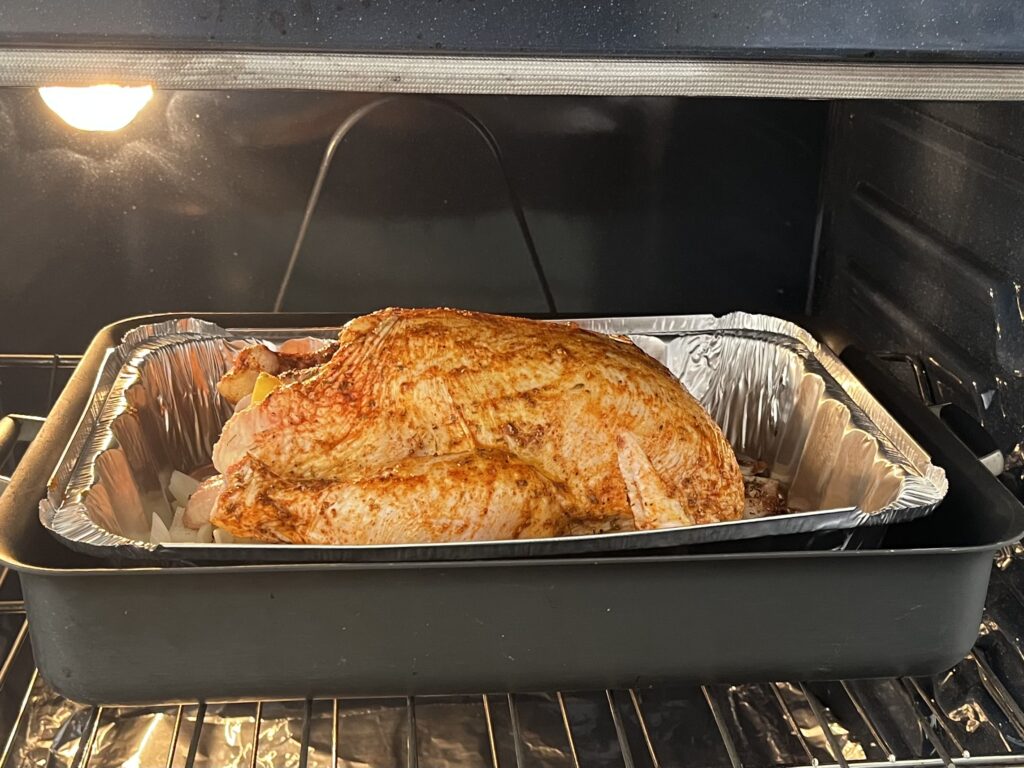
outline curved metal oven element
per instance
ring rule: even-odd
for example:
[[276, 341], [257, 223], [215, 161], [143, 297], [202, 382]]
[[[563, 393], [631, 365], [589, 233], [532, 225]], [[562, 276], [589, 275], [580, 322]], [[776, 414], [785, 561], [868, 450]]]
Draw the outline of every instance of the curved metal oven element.
[[[467, 123], [485, 143], [499, 170], [508, 196], [508, 201], [529, 254], [532, 268], [544, 297], [548, 312], [555, 313], [557, 309], [554, 296], [546, 276], [520, 200], [502, 155], [499, 143], [486, 125], [464, 108], [450, 101], [434, 97], [423, 96], [416, 98], [418, 102], [444, 109]], [[325, 180], [339, 146], [353, 129], [368, 115], [395, 101], [397, 97], [384, 97], [356, 109], [336, 128], [327, 145], [315, 180], [305, 207], [303, 218], [275, 299], [273, 312], [281, 312], [291, 278], [319, 200]]]

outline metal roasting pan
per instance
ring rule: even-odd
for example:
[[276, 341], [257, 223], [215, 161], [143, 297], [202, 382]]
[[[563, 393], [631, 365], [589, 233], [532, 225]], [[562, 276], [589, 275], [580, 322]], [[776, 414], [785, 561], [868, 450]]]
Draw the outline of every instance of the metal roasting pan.
[[[898, 387], [871, 357], [849, 347], [841, 356], [846, 365], [947, 473], [950, 492], [931, 516], [888, 527], [878, 548], [781, 551], [779, 541], [724, 542], [675, 554], [419, 563], [325, 563], [116, 568], [60, 545], [40, 524], [37, 509], [49, 479], [81, 417], [105, 353], [132, 327], [166, 317], [128, 319], [99, 333], [0, 500], [0, 558], [21, 573], [35, 658], [42, 674], [59, 692], [77, 701], [109, 704], [176, 700], [384, 695], [644, 686], [668, 681], [729, 681], [920, 675], [936, 673], [960, 660], [976, 639], [994, 553], [1024, 534], [1024, 510], [930, 411]], [[341, 315], [202, 315], [215, 323], [253, 327], [339, 324]]]

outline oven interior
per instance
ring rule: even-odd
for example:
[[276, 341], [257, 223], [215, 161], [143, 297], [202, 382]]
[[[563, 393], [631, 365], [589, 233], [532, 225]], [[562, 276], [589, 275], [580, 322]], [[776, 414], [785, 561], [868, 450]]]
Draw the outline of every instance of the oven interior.
[[[46, 108], [35, 89], [0, 89], [0, 414], [16, 414], [21, 440], [0, 473], [9, 474], [87, 342], [102, 325], [131, 315], [167, 311], [366, 311], [389, 305], [447, 305], [491, 311], [607, 315], [748, 311], [782, 316], [810, 326], [832, 343], [853, 343], [881, 359], [896, 382], [929, 404], [982, 457], [998, 451], [1000, 480], [1019, 496], [1024, 431], [1024, 216], [1024, 107], [1014, 103], [856, 101], [651, 97], [487, 96], [438, 97], [280, 91], [158, 91], [134, 121], [115, 134], [75, 131]], [[935, 678], [814, 683], [788, 681], [639, 690], [293, 702], [186, 703], [144, 708], [83, 707], [57, 697], [34, 670], [17, 579], [5, 571], [0, 581], [0, 765], [262, 765], [710, 766], [1024, 763], [1024, 649], [1019, 640], [1024, 604], [1017, 548], [998, 557], [978, 643], [959, 667]]]

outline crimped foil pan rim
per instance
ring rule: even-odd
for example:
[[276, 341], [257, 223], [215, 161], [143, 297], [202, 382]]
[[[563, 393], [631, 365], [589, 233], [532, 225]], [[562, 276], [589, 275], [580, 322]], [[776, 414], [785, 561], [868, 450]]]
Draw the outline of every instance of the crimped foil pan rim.
[[123, 393], [138, 380], [139, 366], [147, 355], [163, 347], [198, 338], [226, 338], [237, 341], [255, 338], [282, 339], [297, 335], [334, 335], [336, 328], [225, 329], [206, 321], [182, 319], [142, 326], [126, 334], [123, 344], [112, 350], [96, 380], [95, 395], [50, 484], [51, 492], [41, 505], [39, 514], [45, 527], [76, 548], [93, 553], [113, 551], [131, 557], [165, 555], [173, 559], [241, 560], [248, 554], [259, 560], [284, 560], [358, 552], [352, 559], [420, 559], [415, 553], [428, 551], [455, 559], [553, 555], [577, 552], [592, 553], [679, 546], [778, 533], [805, 532], [906, 520], [928, 513], [947, 492], [944, 471], [930, 464], [929, 457], [881, 407], [833, 355], [796, 324], [765, 316], [734, 313], [717, 318], [709, 315], [602, 318], [559, 320], [600, 332], [652, 336], [742, 332], [765, 336], [800, 353], [825, 383], [829, 396], [850, 407], [851, 421], [873, 435], [883, 456], [907, 470], [898, 498], [884, 508], [870, 514], [852, 507], [789, 514], [777, 517], [717, 523], [675, 529], [576, 536], [549, 539], [402, 545], [308, 547], [276, 544], [189, 544], [157, 545], [124, 537], [103, 529], [89, 518], [82, 499], [95, 480], [94, 460], [111, 442], [110, 421], [124, 406]]

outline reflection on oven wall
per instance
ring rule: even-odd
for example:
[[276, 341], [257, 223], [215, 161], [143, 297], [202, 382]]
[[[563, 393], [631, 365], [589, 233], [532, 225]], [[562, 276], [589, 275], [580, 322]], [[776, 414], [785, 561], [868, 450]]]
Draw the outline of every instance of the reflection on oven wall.
[[[283, 92], [159, 92], [128, 127], [116, 133], [87, 133], [66, 126], [31, 89], [0, 92], [0, 256], [1, 352], [79, 351], [99, 326], [127, 315], [159, 311], [271, 309], [324, 147], [340, 121], [374, 96]], [[673, 99], [514, 98], [476, 97], [456, 100], [493, 131], [519, 196], [558, 309], [567, 312], [722, 312], [738, 307], [777, 314], [799, 312], [806, 299], [827, 105], [809, 102]], [[453, 305], [500, 311], [545, 311], [545, 301], [494, 160], [479, 137], [450, 110], [422, 99], [404, 98], [381, 107], [353, 129], [336, 156], [284, 302], [285, 310], [363, 311], [386, 305]]]

